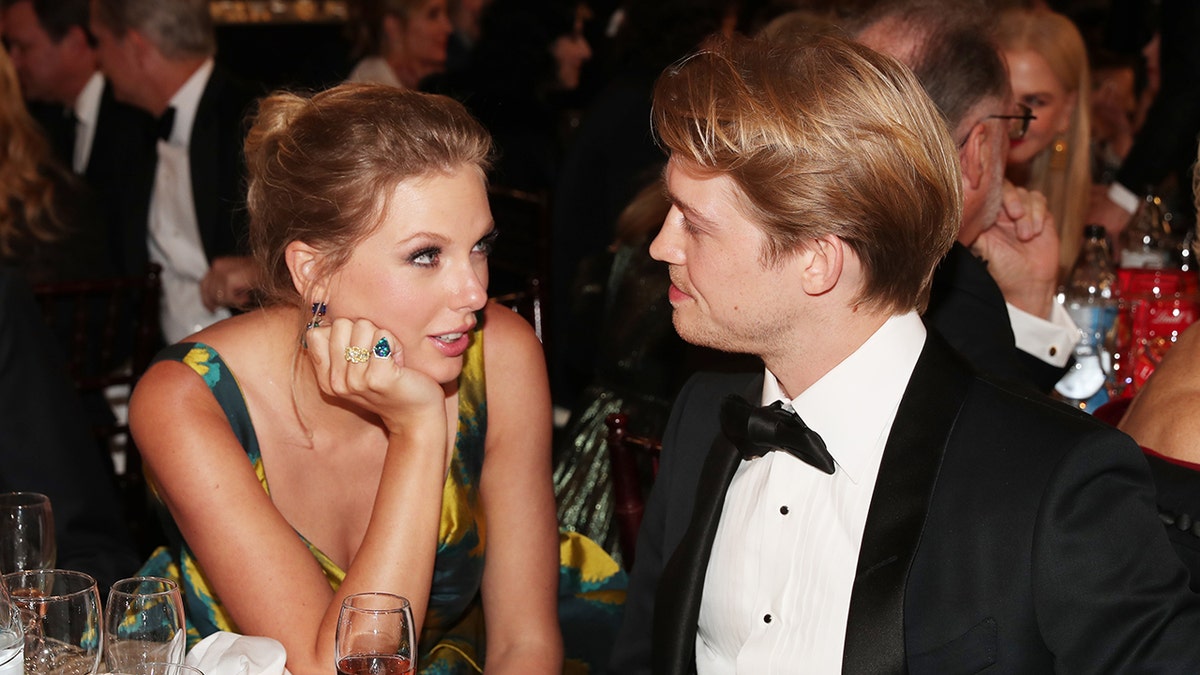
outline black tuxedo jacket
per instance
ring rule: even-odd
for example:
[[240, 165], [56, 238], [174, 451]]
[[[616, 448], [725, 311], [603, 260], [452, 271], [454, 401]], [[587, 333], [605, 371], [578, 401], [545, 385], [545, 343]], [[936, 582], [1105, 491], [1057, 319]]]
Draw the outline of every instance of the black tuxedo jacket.
[[927, 325], [937, 330], [947, 342], [979, 371], [994, 379], [1017, 386], [1027, 386], [1048, 394], [1067, 368], [1053, 366], [1017, 348], [1004, 296], [982, 261], [956, 241], [934, 271], [928, 310], [923, 314]]
[[59, 567], [84, 571], [95, 577], [102, 588], [135, 572], [140, 564], [122, 519], [110, 476], [112, 472], [91, 434], [86, 417], [69, 379], [55, 340], [42, 320], [30, 288], [16, 271], [0, 267], [0, 428], [5, 429], [0, 445], [0, 491], [33, 491], [49, 495], [54, 516]]
[[[1200, 599], [1188, 592], [1188, 574], [1171, 550], [1155, 511], [1153, 490], [1141, 451], [1128, 437], [1069, 408], [1034, 395], [1019, 394], [976, 376], [931, 332], [904, 395], [886, 445], [865, 528], [850, 605], [844, 651], [844, 673], [920, 673], [1153, 672], [1200, 672]], [[762, 376], [701, 375], [691, 380], [678, 397], [666, 435], [661, 467], [640, 532], [623, 625], [612, 661], [612, 673], [686, 673], [694, 671], [695, 636], [706, 569], [727, 488], [741, 457], [719, 431], [719, 403], [728, 392], [758, 397]]]
[[[199, 102], [189, 142], [189, 162], [193, 195], [200, 237], [208, 259], [241, 253], [246, 247], [247, 216], [245, 210], [245, 168], [242, 147], [246, 129], [245, 118], [257, 96], [254, 90], [233, 78], [220, 66], [216, 64]], [[152, 162], [129, 167], [121, 211], [129, 214], [127, 225], [122, 228], [117, 246], [119, 268], [131, 274], [141, 273], [148, 261], [147, 234], [149, 211], [157, 160], [157, 139], [152, 128], [142, 139], [137, 151], [140, 157], [149, 152]]]

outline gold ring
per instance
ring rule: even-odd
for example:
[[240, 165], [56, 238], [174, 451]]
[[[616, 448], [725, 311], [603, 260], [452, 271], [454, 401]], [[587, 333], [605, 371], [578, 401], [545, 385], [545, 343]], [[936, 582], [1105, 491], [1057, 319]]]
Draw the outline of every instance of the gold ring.
[[361, 364], [367, 362], [371, 353], [369, 349], [356, 346], [347, 346], [344, 351], [344, 357], [347, 362], [353, 364]]

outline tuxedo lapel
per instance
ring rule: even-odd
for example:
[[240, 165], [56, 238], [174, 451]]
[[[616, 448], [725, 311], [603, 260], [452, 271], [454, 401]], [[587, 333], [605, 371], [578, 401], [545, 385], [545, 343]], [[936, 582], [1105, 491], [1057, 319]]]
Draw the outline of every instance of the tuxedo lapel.
[[[680, 675], [694, 671], [695, 643], [701, 600], [708, 563], [729, 485], [741, 459], [739, 451], [724, 435], [718, 432], [706, 457], [698, 480], [690, 522], [682, 539], [663, 569], [657, 591], [653, 623], [652, 664], [654, 673]], [[762, 378], [757, 376], [743, 394], [748, 399], [757, 401], [761, 395]]]
[[902, 399], [884, 451], [864, 531], [849, 610], [843, 661], [843, 673], [902, 673], [906, 671], [903, 610], [907, 577], [918, 546], [949, 434], [953, 428], [972, 375], [936, 334], [931, 331]]

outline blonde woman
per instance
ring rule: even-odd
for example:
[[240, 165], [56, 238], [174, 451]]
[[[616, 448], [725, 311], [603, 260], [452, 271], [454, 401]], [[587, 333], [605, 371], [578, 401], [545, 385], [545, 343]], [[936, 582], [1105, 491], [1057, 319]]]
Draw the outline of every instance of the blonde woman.
[[1007, 60], [1014, 96], [1018, 103], [1029, 107], [1036, 116], [1023, 139], [1011, 142], [1006, 174], [1014, 184], [1044, 193], [1060, 234], [1060, 273], [1065, 274], [1072, 264], [1080, 246], [1090, 187], [1088, 93], [1090, 89], [1086, 49], [1078, 29], [1066, 16], [1044, 9], [1011, 9], [1002, 14], [997, 33], [997, 41]]

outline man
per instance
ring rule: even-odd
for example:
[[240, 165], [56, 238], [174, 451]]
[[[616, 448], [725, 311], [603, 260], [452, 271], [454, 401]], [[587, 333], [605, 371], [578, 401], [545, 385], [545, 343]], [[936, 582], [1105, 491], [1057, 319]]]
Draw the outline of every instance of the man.
[[60, 162], [82, 177], [98, 201], [102, 214], [101, 223], [108, 232], [120, 231], [128, 215], [112, 196], [118, 193], [127, 176], [141, 166], [153, 166], [153, 154], [140, 152], [152, 121], [146, 113], [117, 101], [98, 69], [98, 59], [88, 30], [89, 14], [88, 0], [8, 0], [2, 5], [3, 33], [31, 112], [43, 128]]
[[120, 262], [126, 270], [140, 270], [147, 259], [163, 266], [163, 333], [171, 343], [231, 314], [228, 308], [247, 304], [254, 282], [253, 263], [238, 251], [245, 239], [242, 144], [243, 118], [255, 96], [214, 64], [215, 38], [206, 0], [92, 0], [92, 31], [97, 40], [101, 65], [119, 99], [144, 110], [159, 120], [156, 169], [129, 176], [125, 198], [139, 209], [141, 215], [126, 231], [120, 246]]
[[1054, 296], [1057, 288], [1058, 244], [1055, 228], [1042, 195], [1015, 187], [1003, 180], [1010, 135], [1021, 135], [1028, 124], [1028, 111], [1015, 109], [1005, 63], [983, 31], [976, 15], [967, 15], [971, 7], [937, 2], [907, 2], [882, 5], [850, 26], [860, 42], [909, 64], [943, 115], [958, 146], [964, 193], [964, 214], [957, 241], [936, 271], [926, 320], [978, 369], [999, 379], [1048, 392], [1063, 374], [1079, 332]]
[[143, 137], [149, 118], [143, 112], [118, 102], [99, 71], [97, 58], [88, 29], [88, 0], [5, 0], [2, 11], [3, 34], [31, 112], [45, 131], [60, 161], [79, 175], [102, 196], [112, 181], [118, 180], [122, 164], [127, 166], [130, 159], [129, 146]]
[[1109, 190], [1095, 197], [1087, 221], [1105, 225], [1111, 236], [1125, 228], [1141, 201], [1139, 195], [1149, 186], [1157, 186], [1172, 172], [1181, 186], [1190, 186], [1200, 127], [1200, 42], [1196, 38], [1200, 25], [1200, 3], [1189, 0], [1162, 0], [1153, 4], [1142, 0], [1115, 0], [1110, 7], [1110, 29], [1122, 35], [1139, 34], [1129, 28], [1146, 14], [1154, 13], [1153, 29], [1160, 36], [1158, 61], [1161, 66], [1161, 87]]
[[[666, 72], [655, 91], [653, 122], [670, 155], [665, 181], [673, 206], [650, 252], [669, 264], [675, 328], [688, 342], [761, 356], [767, 370], [763, 375], [697, 376], [680, 392], [665, 436], [661, 467], [640, 533], [621, 635], [611, 664], [616, 673], [931, 672], [1111, 672], [1159, 668], [1191, 672], [1200, 664], [1200, 599], [1187, 592], [1188, 573], [1174, 557], [1156, 516], [1144, 459], [1128, 438], [1071, 409], [1010, 391], [974, 374], [920, 319], [933, 270], [960, 230], [961, 185], [954, 142], [915, 78], [894, 60], [835, 37], [817, 36], [788, 43], [737, 40], [711, 46]], [[798, 458], [764, 433], [777, 426], [790, 430]], [[766, 411], [744, 408], [775, 401]]]

